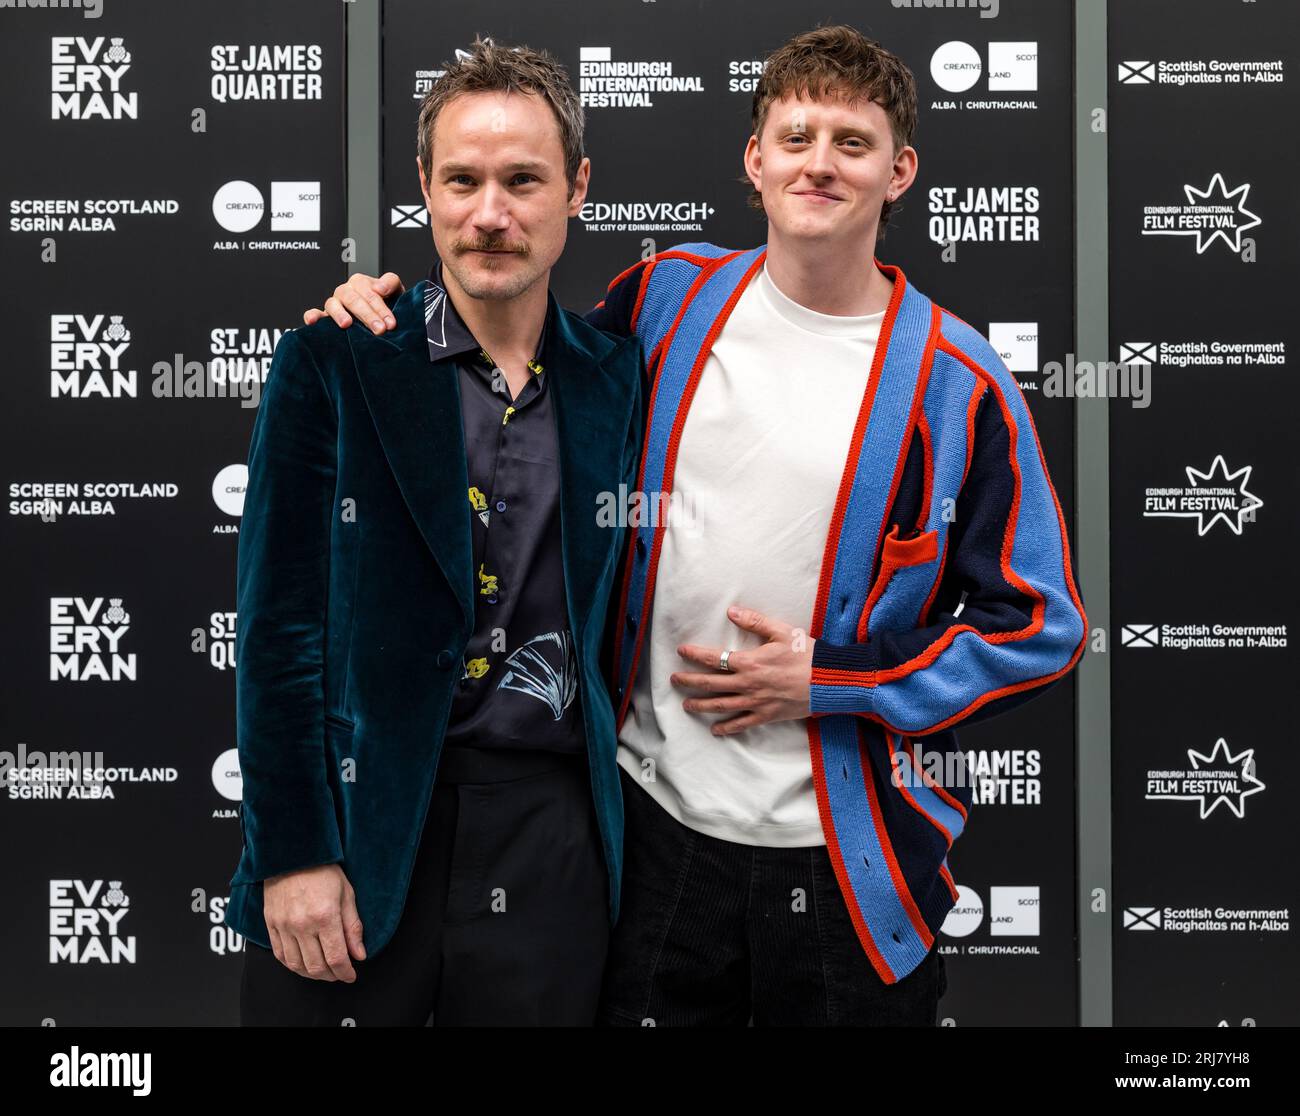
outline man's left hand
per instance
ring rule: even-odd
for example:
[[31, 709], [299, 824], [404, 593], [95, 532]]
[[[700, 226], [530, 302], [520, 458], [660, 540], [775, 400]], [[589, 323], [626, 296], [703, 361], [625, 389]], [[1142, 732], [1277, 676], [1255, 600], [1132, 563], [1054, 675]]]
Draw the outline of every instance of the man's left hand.
[[758, 634], [767, 641], [760, 647], [743, 651], [732, 650], [728, 660], [729, 672], [719, 669], [723, 648], [683, 644], [677, 648], [680, 657], [707, 669], [708, 673], [673, 673], [669, 682], [683, 689], [703, 691], [706, 696], [686, 698], [682, 707], [689, 712], [734, 714], [713, 724], [711, 732], [719, 736], [735, 734], [762, 723], [809, 717], [812, 660], [815, 641], [802, 630], [747, 608], [732, 605], [727, 615], [738, 628]]

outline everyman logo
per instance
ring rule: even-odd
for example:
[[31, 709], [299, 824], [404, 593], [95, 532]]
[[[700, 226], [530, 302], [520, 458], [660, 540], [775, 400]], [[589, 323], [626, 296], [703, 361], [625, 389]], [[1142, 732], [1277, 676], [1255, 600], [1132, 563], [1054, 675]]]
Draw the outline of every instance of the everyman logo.
[[130, 615], [122, 606], [122, 597], [104, 598], [50, 597], [50, 681], [85, 681], [93, 679], [103, 681], [135, 681], [137, 676], [136, 653], [123, 653], [120, 642], [130, 629]]
[[50, 366], [52, 398], [84, 398], [92, 396], [106, 398], [136, 397], [138, 388], [137, 370], [125, 367], [124, 355], [130, 346], [132, 332], [123, 322], [123, 315], [51, 314], [50, 319]]
[[119, 880], [92, 880], [87, 883], [79, 879], [56, 879], [49, 882], [49, 964], [135, 964], [137, 960], [137, 940], [135, 935], [122, 933], [122, 921], [130, 911], [130, 899]]
[[132, 58], [121, 37], [108, 38], [101, 36], [91, 39], [78, 36], [51, 37], [51, 119], [138, 119], [138, 92], [123, 90], [123, 80], [131, 68]]

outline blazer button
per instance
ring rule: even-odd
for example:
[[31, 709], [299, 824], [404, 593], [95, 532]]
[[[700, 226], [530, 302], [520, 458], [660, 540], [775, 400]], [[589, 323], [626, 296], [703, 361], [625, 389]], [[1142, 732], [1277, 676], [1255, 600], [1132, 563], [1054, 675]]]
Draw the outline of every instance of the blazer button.
[[454, 654], [449, 650], [445, 649], [438, 652], [436, 659], [437, 666], [442, 669], [450, 669], [454, 660]]

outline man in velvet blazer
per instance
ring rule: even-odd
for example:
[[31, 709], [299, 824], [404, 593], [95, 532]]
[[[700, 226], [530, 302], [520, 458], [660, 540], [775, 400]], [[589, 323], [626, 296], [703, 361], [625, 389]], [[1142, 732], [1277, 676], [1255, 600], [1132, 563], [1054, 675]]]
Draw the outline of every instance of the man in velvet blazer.
[[[421, 284], [395, 303], [396, 329], [378, 338], [359, 325], [340, 332], [331, 320], [287, 333], [274, 356], [249, 452], [250, 473], [239, 542], [239, 738], [245, 797], [240, 812], [245, 846], [234, 879], [227, 920], [249, 938], [266, 945], [258, 881], [292, 869], [342, 860], [356, 889], [370, 954], [383, 947], [396, 925], [475, 608], [465, 456], [453, 362], [428, 360]], [[611, 880], [610, 913], [616, 915], [622, 822], [612, 709], [599, 661], [605, 617], [624, 533], [597, 522], [602, 493], [634, 490], [640, 428], [640, 340], [617, 339], [557, 306], [552, 293], [545, 366], [564, 369], [552, 384], [559, 441], [565, 584], [577, 655], [594, 793]], [[332, 483], [292, 490], [305, 465]], [[355, 782], [341, 778], [341, 764], [356, 759]]]
[[[599, 660], [626, 530], [600, 513], [612, 493], [634, 489], [641, 437], [643, 356], [638, 337], [616, 338], [560, 307], [545, 283], [585, 191], [589, 161], [566, 187], [562, 153], [577, 96], [544, 57], [486, 46], [449, 71], [450, 81], [520, 69], [535, 93], [477, 91], [441, 98], [437, 144], [421, 154], [421, 177], [450, 293], [427, 280], [407, 290], [391, 309], [395, 327], [377, 337], [362, 323], [341, 331], [329, 320], [285, 333], [275, 352], [252, 436], [238, 559], [237, 725], [244, 793], [240, 814], [244, 842], [225, 917], [248, 940], [243, 1021], [422, 1022], [436, 1002], [450, 1021], [590, 1023], [594, 1011], [607, 934], [618, 913], [623, 822], [613, 711]], [[559, 545], [564, 597], [553, 618], [576, 666], [565, 672], [563, 706], [580, 705], [564, 754], [581, 779], [562, 803], [539, 777], [550, 770], [528, 746], [531, 721], [504, 734], [505, 749], [443, 748], [458, 690], [475, 678], [470, 642], [492, 620], [472, 532], [479, 531], [475, 483], [484, 486], [504, 523], [507, 504], [467, 472], [467, 360], [486, 357], [494, 321], [509, 327], [514, 304], [465, 294], [493, 284], [546, 297], [531, 303], [530, 337], [541, 337], [521, 390], [480, 403], [501, 408], [469, 443], [493, 454], [531, 420], [527, 408], [510, 418], [545, 369], [545, 433], [559, 463], [545, 477], [554, 514], [528, 547]], [[268, 880], [335, 863], [346, 876], [334, 890], [325, 959], [332, 973], [319, 969], [327, 934], [306, 935], [300, 966], [288, 941], [273, 962], [264, 901]], [[528, 759], [526, 767], [441, 809], [437, 799], [455, 752], [463, 781], [477, 788], [503, 753]], [[479, 323], [473, 334], [456, 314], [466, 351], [437, 359], [432, 317], [435, 305], [452, 314], [455, 302]], [[581, 903], [565, 896], [576, 862], [595, 863]], [[542, 839], [529, 826], [548, 809], [573, 832]], [[384, 986], [356, 1001], [350, 988], [381, 971]], [[548, 703], [534, 700], [540, 732], [552, 723]], [[534, 881], [555, 895], [534, 900], [526, 886]], [[451, 946], [444, 922], [463, 931]], [[501, 812], [518, 802], [518, 823]], [[489, 798], [494, 785], [516, 797]]]

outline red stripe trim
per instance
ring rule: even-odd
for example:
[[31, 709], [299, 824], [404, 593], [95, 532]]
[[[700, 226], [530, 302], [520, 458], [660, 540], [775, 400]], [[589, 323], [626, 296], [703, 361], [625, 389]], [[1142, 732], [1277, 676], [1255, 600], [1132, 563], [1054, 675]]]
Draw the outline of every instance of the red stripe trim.
[[829, 856], [839, 887], [858, 938], [872, 965], [882, 982], [893, 985], [898, 979], [893, 973], [876, 945], [864, 918], [847, 874], [832, 815], [825, 779], [824, 761], [819, 724], [811, 717], [807, 722], [814, 783], [820, 818]]
[[[965, 806], [944, 786], [935, 780], [915, 758], [913, 741], [909, 738], [900, 736], [902, 747], [909, 757], [914, 769], [920, 776], [923, 785], [940, 797], [946, 804], [960, 814], [964, 821], [968, 819], [968, 812]], [[947, 834], [946, 828], [936, 821], [935, 824]], [[918, 808], [929, 817], [922, 807], [918, 803]]]
[[941, 864], [940, 871], [940, 875], [946, 884], [948, 888], [954, 903], [958, 902], [960, 898], [957, 886], [947, 866]]
[[657, 257], [652, 257], [643, 271], [640, 281], [636, 298], [630, 320], [630, 328], [635, 332], [639, 317], [646, 295], [651, 275], [655, 266], [658, 261]]
[[648, 368], [657, 373], [658, 363], [663, 351], [663, 339], [661, 338], [660, 342], [656, 344], [649, 355], [648, 364]]
[[933, 943], [933, 936], [912, 896], [904, 875], [895, 855], [887, 828], [884, 823], [875, 782], [874, 768], [867, 750], [868, 746], [861, 721], [854, 721], [855, 728], [858, 738], [859, 761], [863, 772], [865, 789], [869, 804], [872, 824], [885, 857], [896, 893], [914, 929], [922, 941], [927, 951]]
[[[674, 249], [669, 249], [638, 261], [615, 276], [608, 284], [606, 290], [607, 295], [639, 268], [643, 269], [638, 286], [638, 292], [630, 319], [630, 327], [634, 332], [645, 299], [651, 272], [657, 263], [667, 259], [682, 259], [704, 267], [714, 264], [716, 259]], [[603, 299], [594, 308], [602, 308], [607, 300]], [[735, 252], [729, 259], [740, 252]]]
[[[703, 268], [710, 268], [717, 263], [717, 258], [707, 257], [674, 249], [670, 249], [653, 255], [647, 260], [641, 261], [621, 274], [615, 282], [627, 275], [638, 266], [646, 265], [640, 280], [638, 291], [630, 321], [632, 330], [635, 331], [648, 288], [651, 273], [656, 265], [664, 260], [675, 259], [685, 260]], [[742, 253], [737, 251], [721, 259], [730, 259]]]
[[[916, 763], [911, 740], [903, 737], [902, 745], [911, 759], [914, 767], [928, 786], [946, 800], [966, 819], [967, 812], [960, 802], [953, 798], [946, 789], [932, 780], [921, 765]], [[946, 854], [938, 869], [938, 875], [947, 887], [954, 903], [958, 901], [960, 896], [954, 880], [947, 866]], [[949, 831], [917, 804], [913, 803], [917, 810], [945, 836], [950, 852], [953, 842]]]
[[1026, 401], [1025, 409], [1031, 433], [1037, 452], [1041, 468], [1054, 504], [1063, 551], [1063, 562], [1066, 584], [1080, 617], [1083, 630], [1081, 636], [1080, 643], [1071, 661], [1071, 665], [1077, 660], [1087, 642], [1088, 634], [1088, 626], [1086, 614], [1081, 599], [1078, 594], [1073, 572], [1068, 532], [1064, 515], [1042, 451], [1042, 446], [1031, 411]]
[[[818, 589], [810, 630], [813, 639], [821, 637], [833, 574], [836, 554], [844, 518], [856, 473], [862, 442], [869, 419], [887, 350], [906, 286], [905, 276], [898, 266], [882, 264], [875, 259], [876, 266], [885, 274], [893, 273], [894, 286], [884, 317], [869, 377], [854, 430], [823, 552]], [[874, 567], [876, 551], [872, 553], [872, 563]], [[880, 544], [877, 538], [877, 552]]]
[[[921, 360], [905, 430], [909, 432], [916, 427], [918, 414], [921, 413], [941, 322], [940, 309], [932, 303], [930, 327]], [[883, 552], [886, 526], [889, 518], [888, 510], [880, 522], [873, 557], [878, 554], [882, 556], [875, 583], [861, 612], [857, 627], [857, 640], [866, 642], [871, 612], [878, 600], [883, 594], [894, 571], [901, 562], [894, 562], [894, 569], [886, 569]], [[892, 510], [900, 485], [910, 444], [909, 436], [901, 438], [889, 493], [884, 507]], [[906, 555], [901, 551], [897, 556], [901, 560]], [[897, 535], [896, 526], [890, 531]]]
[[923, 491], [922, 504], [915, 523], [915, 530], [923, 531], [929, 518], [932, 496], [934, 470], [932, 436], [922, 403], [917, 419], [917, 431], [920, 438], [923, 464]]
[[[979, 403], [985, 390], [983, 385], [978, 379], [973, 387], [967, 404], [966, 416], [965, 460], [958, 491], [964, 486], [970, 467], [973, 455], [975, 419]], [[920, 626], [928, 625], [933, 604], [944, 577], [947, 559], [950, 553], [949, 542], [950, 531], [945, 531], [943, 549], [938, 571], [930, 591], [918, 615], [917, 622]]]
[[[681, 434], [699, 378], [712, 346], [737, 301], [766, 256], [765, 249], [756, 259], [737, 285], [706, 333], [676, 409], [664, 464], [664, 473], [656, 500], [660, 502], [671, 495], [677, 452]], [[645, 618], [650, 614], [659, 558], [666, 525], [663, 516], [658, 516], [656, 524], [636, 633], [636, 641], [616, 720], [616, 730], [621, 731], [630, 702], [646, 631]], [[687, 310], [703, 286], [723, 266], [744, 253], [740, 250], [713, 260], [670, 251], [659, 256], [698, 259], [703, 265], [699, 274], [688, 289], [671, 327], [661, 343], [664, 356], [670, 351], [673, 338]], [[621, 666], [623, 641], [626, 630], [626, 613], [635, 549], [634, 541], [628, 555], [620, 604], [620, 617], [613, 660], [618, 670]], [[644, 493], [646, 463], [650, 442], [648, 433], [653, 426], [661, 370], [656, 373], [649, 404], [638, 489]]]
[[[968, 811], [944, 787], [934, 781], [916, 760], [911, 739], [901, 738], [902, 749], [906, 754], [912, 769], [920, 775], [922, 782], [939, 795], [966, 820]], [[908, 803], [940, 832], [950, 851], [954, 841], [951, 832], [917, 803], [911, 793], [900, 785], [899, 789]], [[945, 864], [941, 863], [939, 867], [939, 874], [948, 888], [955, 903], [958, 898], [956, 886]], [[891, 771], [893, 769], [895, 752], [893, 744], [893, 733], [887, 732], [885, 737], [889, 743]]]
[[617, 274], [607, 285], [606, 292], [608, 294], [634, 271], [638, 268], [643, 267], [648, 263], [652, 262], [656, 257], [652, 256], [647, 259], [638, 260], [637, 262]]

